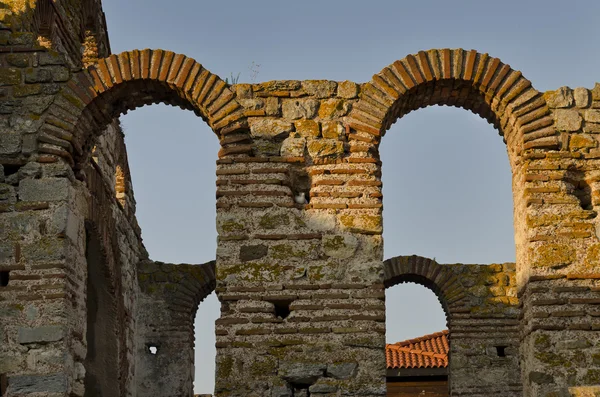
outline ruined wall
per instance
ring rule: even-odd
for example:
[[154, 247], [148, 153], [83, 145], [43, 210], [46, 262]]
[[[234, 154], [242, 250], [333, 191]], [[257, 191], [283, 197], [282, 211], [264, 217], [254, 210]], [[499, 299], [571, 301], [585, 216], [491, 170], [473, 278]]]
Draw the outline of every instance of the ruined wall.
[[[231, 86], [191, 58], [161, 50], [137, 50], [111, 56], [98, 1], [9, 2], [0, 12], [0, 309], [0, 387], [8, 386], [5, 395], [84, 395], [88, 377], [98, 368], [93, 352], [98, 342], [89, 330], [103, 332], [92, 315], [117, 316], [109, 347], [118, 351], [118, 394], [140, 396], [154, 370], [167, 374], [168, 360], [152, 364], [146, 350], [147, 338], [160, 337], [164, 345], [181, 346], [180, 376], [164, 387], [190, 392], [190, 324], [173, 340], [164, 331], [180, 323], [168, 289], [186, 285], [175, 277], [165, 284], [158, 274], [193, 272], [191, 268], [149, 262], [135, 217], [135, 207], [122, 135], [115, 120], [123, 112], [158, 101], [192, 110], [210, 126], [222, 143], [217, 166], [217, 221], [216, 290], [223, 307], [217, 325], [217, 396], [383, 396], [385, 392], [385, 301], [386, 268], [383, 261], [381, 164], [378, 152], [387, 128], [407, 113], [429, 105], [455, 105], [475, 113], [492, 123], [504, 138], [512, 171], [517, 259], [513, 282], [510, 265], [446, 267], [460, 272], [436, 287], [447, 294], [452, 343], [455, 395], [515, 395], [552, 397], [597, 391], [600, 384], [598, 309], [599, 247], [597, 228], [597, 176], [600, 90], [566, 89], [541, 94], [525, 77], [498, 59], [475, 51], [441, 49], [410, 55], [381, 70], [367, 83], [316, 81], [281, 81]], [[515, 331], [518, 319], [521, 381], [515, 383]], [[151, 327], [153, 305], [165, 329]], [[505, 343], [504, 359], [493, 357], [493, 348]], [[475, 379], [467, 374], [475, 366], [486, 367]], [[186, 300], [186, 322], [197, 300]], [[91, 235], [99, 238], [101, 249], [90, 249]], [[465, 306], [456, 312], [454, 298], [462, 295]], [[493, 382], [507, 375], [512, 381]], [[519, 311], [514, 306], [517, 287]], [[420, 275], [434, 281], [433, 273]]]
[[138, 342], [136, 354], [136, 378], [138, 395], [175, 396], [193, 396], [194, 362], [194, 323], [197, 308], [201, 301], [215, 290], [214, 261], [203, 265], [175, 265], [149, 261], [144, 261], [138, 265], [138, 277], [140, 288], [138, 318], [138, 329], [136, 335]]
[[450, 395], [455, 396], [467, 395], [472, 396], [513, 396], [522, 395], [519, 361], [519, 316], [520, 312], [516, 286], [515, 263], [483, 265], [448, 264], [441, 265], [430, 259], [416, 256], [391, 258], [385, 261], [385, 284], [386, 288], [405, 282], [412, 282], [420, 284], [432, 290], [438, 297], [445, 311], [450, 342], [449, 379]]

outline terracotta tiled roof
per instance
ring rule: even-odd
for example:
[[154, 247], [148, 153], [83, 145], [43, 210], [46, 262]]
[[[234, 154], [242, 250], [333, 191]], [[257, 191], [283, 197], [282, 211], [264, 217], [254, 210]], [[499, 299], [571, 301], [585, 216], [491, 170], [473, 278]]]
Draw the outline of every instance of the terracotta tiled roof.
[[443, 368], [448, 366], [448, 354], [449, 350], [448, 337], [448, 329], [444, 331], [405, 341], [386, 345], [386, 352], [387, 368], [391, 369], [396, 368]]

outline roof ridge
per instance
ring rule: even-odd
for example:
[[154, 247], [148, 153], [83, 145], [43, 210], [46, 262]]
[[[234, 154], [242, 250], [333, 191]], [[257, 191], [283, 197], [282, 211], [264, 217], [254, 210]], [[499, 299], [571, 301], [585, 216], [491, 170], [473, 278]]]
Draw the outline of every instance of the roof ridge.
[[422, 336], [422, 337], [415, 338], [397, 342], [393, 345], [404, 346], [410, 344], [414, 344], [425, 341], [437, 338], [442, 336], [446, 336], [450, 333], [447, 329], [442, 331]]

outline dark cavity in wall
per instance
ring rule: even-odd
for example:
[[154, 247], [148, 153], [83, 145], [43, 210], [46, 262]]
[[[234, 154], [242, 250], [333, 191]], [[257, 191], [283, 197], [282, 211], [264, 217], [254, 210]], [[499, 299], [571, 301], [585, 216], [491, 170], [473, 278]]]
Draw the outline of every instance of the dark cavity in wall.
[[496, 350], [498, 358], [499, 357], [506, 357], [506, 351], [505, 353], [506, 346], [496, 346]]
[[9, 271], [0, 271], [0, 287], [5, 287], [8, 285], [9, 281]]
[[5, 396], [7, 391], [8, 385], [7, 378], [6, 374], [0, 374], [0, 397], [1, 397]]
[[588, 182], [584, 178], [585, 176], [583, 172], [578, 170], [570, 170], [565, 179], [565, 182], [571, 184], [573, 189], [572, 193], [578, 200], [581, 208], [585, 210], [593, 210], [592, 201], [592, 191], [591, 187]]
[[101, 243], [94, 232], [88, 228], [87, 233], [86, 255], [88, 275], [87, 286], [87, 333], [86, 337], [88, 350], [84, 364], [86, 371], [84, 383], [85, 387], [84, 397], [108, 397], [120, 395], [119, 388], [119, 362], [118, 335], [116, 301], [115, 295], [111, 293], [110, 282], [107, 276], [105, 258], [102, 251]]
[[293, 301], [291, 300], [274, 300], [270, 302], [273, 303], [275, 310], [275, 315], [279, 318], [284, 319], [288, 317], [290, 315], [291, 311], [290, 306]]

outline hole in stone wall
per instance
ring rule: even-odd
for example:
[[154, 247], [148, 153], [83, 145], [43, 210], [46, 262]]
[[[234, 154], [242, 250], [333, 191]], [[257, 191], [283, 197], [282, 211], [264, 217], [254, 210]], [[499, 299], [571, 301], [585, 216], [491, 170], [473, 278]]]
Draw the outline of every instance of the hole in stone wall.
[[585, 210], [589, 210], [592, 209], [592, 193], [590, 185], [584, 180], [579, 180], [578, 182], [574, 182], [574, 188], [573, 194], [578, 198], [581, 208]]
[[506, 346], [496, 346], [496, 350], [498, 358], [499, 357], [506, 357], [506, 351], [505, 353]]
[[290, 314], [291, 313], [290, 306], [293, 301], [291, 300], [274, 300], [270, 302], [273, 303], [275, 308], [275, 315], [279, 318], [283, 319], [287, 318]]
[[5, 287], [8, 285], [9, 281], [9, 271], [0, 271], [0, 287]]
[[17, 173], [21, 167], [20, 165], [15, 165], [5, 164], [4, 166], [3, 164], [4, 170], [4, 174], [7, 178], [9, 176]]
[[154, 345], [148, 345], [148, 350], [152, 355], [156, 355], [158, 351], [158, 346]]
[[310, 396], [309, 387], [312, 385], [308, 384], [299, 384], [292, 382], [290, 382], [290, 386], [292, 387], [292, 396], [295, 397], [308, 397]]
[[0, 374], [0, 397], [5, 396], [8, 386], [7, 378], [6, 374]]

